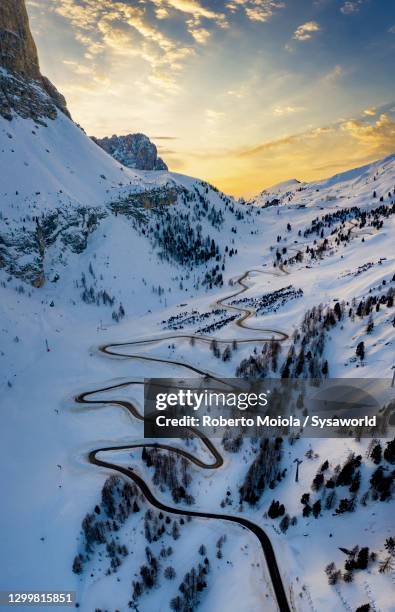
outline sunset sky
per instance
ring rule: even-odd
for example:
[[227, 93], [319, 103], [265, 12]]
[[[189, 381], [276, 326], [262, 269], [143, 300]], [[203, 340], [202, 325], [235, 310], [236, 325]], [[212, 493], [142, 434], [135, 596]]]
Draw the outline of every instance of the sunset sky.
[[314, 180], [395, 152], [395, 1], [389, 0], [26, 0], [40, 57], [42, 70], [66, 96], [72, 116], [90, 135], [101, 136], [143, 131], [155, 142], [170, 169], [209, 180], [223, 190], [234, 195], [251, 195], [276, 182], [290, 178]]

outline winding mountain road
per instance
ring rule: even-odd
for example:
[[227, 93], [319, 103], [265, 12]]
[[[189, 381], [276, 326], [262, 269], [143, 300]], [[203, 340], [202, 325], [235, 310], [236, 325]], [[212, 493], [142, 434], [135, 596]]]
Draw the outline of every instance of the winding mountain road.
[[[267, 534], [260, 526], [241, 516], [190, 510], [168, 506], [155, 497], [145, 480], [131, 468], [105, 461], [97, 456], [102, 453], [136, 449], [146, 447], [158, 448], [178, 454], [202, 469], [219, 469], [223, 464], [223, 457], [210, 439], [194, 428], [187, 428], [193, 435], [199, 438], [214, 459], [210, 464], [181, 448], [161, 443], [152, 443], [121, 445], [92, 449], [87, 456], [91, 464], [120, 473], [134, 481], [150, 504], [162, 511], [172, 514], [228, 521], [238, 524], [253, 533], [259, 540], [265, 557], [278, 607], [281, 612], [291, 612], [273, 547]], [[199, 375], [216, 380], [221, 380], [213, 374], [186, 362], [123, 352], [121, 348], [158, 343], [165, 340], [191, 339], [211, 343], [214, 337], [189, 334], [175, 334], [152, 338], [119, 343], [106, 344], [99, 347], [100, 351], [106, 355], [166, 364], [180, 367]], [[225, 303], [229, 300], [245, 292], [250, 287], [245, 281], [252, 272], [278, 275], [283, 274], [261, 270], [248, 270], [235, 281], [241, 287], [237, 291], [216, 301], [216, 305], [240, 312], [242, 316], [236, 320], [236, 326], [266, 335], [252, 338], [217, 339], [217, 344], [248, 343], [261, 343], [276, 340], [282, 342], [288, 339], [288, 334], [282, 331], [249, 326], [245, 323], [255, 314], [255, 310]], [[130, 415], [140, 420], [145, 420], [132, 402], [124, 399], [92, 399], [93, 395], [144, 383], [139, 380], [131, 380], [120, 384], [108, 386], [79, 394], [75, 399], [78, 404], [99, 405], [115, 405], [127, 410]]]

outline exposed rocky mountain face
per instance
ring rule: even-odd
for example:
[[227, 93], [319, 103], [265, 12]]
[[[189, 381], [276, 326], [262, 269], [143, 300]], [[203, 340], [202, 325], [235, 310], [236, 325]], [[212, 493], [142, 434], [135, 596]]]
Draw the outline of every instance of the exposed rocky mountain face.
[[0, 115], [11, 121], [14, 112], [25, 118], [29, 117], [35, 120], [46, 118], [53, 119], [57, 116], [57, 108], [69, 116], [65, 99], [48, 79], [41, 75], [37, 51], [30, 29], [28, 17], [24, 0], [1, 0], [0, 5]]
[[157, 148], [146, 135], [139, 133], [134, 134], [128, 134], [124, 136], [119, 136], [115, 135], [99, 139], [93, 137], [94, 141], [115, 159], [129, 168], [143, 170], [168, 170], [167, 166], [161, 158], [157, 154]]

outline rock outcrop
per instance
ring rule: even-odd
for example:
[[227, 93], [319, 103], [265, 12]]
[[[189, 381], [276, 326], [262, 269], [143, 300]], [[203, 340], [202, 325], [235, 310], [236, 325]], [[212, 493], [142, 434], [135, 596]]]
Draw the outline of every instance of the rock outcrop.
[[162, 159], [158, 157], [156, 147], [145, 134], [137, 133], [135, 134], [129, 134], [122, 136], [113, 135], [112, 137], [107, 137], [100, 139], [92, 138], [96, 143], [119, 162], [130, 168], [142, 170], [168, 170], [167, 166]]
[[58, 109], [70, 117], [65, 99], [48, 79], [41, 75], [36, 46], [30, 30], [29, 21], [24, 0], [1, 0], [0, 5], [0, 115], [11, 121], [14, 113], [37, 120], [44, 118], [55, 119]]

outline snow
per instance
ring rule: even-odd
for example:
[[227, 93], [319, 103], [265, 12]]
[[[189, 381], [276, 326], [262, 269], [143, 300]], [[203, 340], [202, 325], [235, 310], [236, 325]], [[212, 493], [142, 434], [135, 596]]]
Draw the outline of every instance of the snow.
[[[130, 516], [121, 533], [134, 553], [128, 556], [117, 574], [76, 577], [70, 570], [78, 548], [82, 518], [99, 502], [102, 484], [111, 471], [87, 463], [89, 449], [144, 441], [142, 424], [115, 405], [92, 407], [76, 405], [72, 399], [80, 392], [149, 376], [186, 376], [186, 368], [140, 360], [105, 356], [96, 349], [104, 343], [191, 333], [206, 323], [197, 322], [175, 332], [164, 329], [163, 321], [182, 311], [209, 312], [219, 300], [236, 290], [227, 283], [251, 268], [245, 297], [256, 297], [290, 285], [303, 291], [303, 296], [248, 322], [265, 330], [297, 331], [306, 310], [320, 303], [333, 305], [335, 299], [349, 302], [390, 286], [395, 269], [394, 216], [386, 219], [383, 228], [363, 235], [355, 231], [351, 242], [307, 267], [306, 262], [294, 264], [282, 272], [272, 267], [276, 235], [282, 235], [280, 246], [313, 243], [314, 235], [304, 239], [297, 235], [316, 217], [354, 204], [368, 210], [378, 205], [382, 195], [388, 205], [395, 181], [395, 156], [391, 157], [318, 183], [304, 185], [293, 180], [268, 189], [248, 206], [234, 203], [236, 210], [252, 212], [238, 222], [214, 190], [209, 192], [210, 203], [224, 208], [225, 224], [218, 231], [205, 222], [204, 230], [213, 235], [222, 249], [231, 244], [239, 250], [237, 256], [227, 259], [224, 287], [208, 290], [194, 288], [194, 277], [203, 270], [188, 271], [176, 264], [160, 260], [148, 239], [137, 232], [125, 216], [108, 214], [89, 238], [87, 249], [80, 254], [70, 253], [59, 264], [60, 245], [52, 246], [46, 266], [46, 278], [61, 277], [39, 289], [24, 285], [0, 269], [1, 294], [0, 311], [0, 402], [2, 417], [0, 459], [3, 470], [0, 547], [2, 563], [0, 589], [76, 589], [81, 611], [103, 608], [126, 610], [133, 576], [143, 562], [146, 543], [140, 532], [142, 515]], [[351, 449], [365, 456], [367, 441], [319, 439], [285, 443], [284, 463], [291, 473], [273, 490], [266, 491], [255, 508], [244, 508], [242, 513], [266, 529], [272, 541], [286, 587], [296, 611], [332, 612], [342, 606], [352, 610], [373, 598], [379, 611], [395, 611], [391, 596], [391, 576], [377, 573], [377, 562], [366, 572], [360, 572], [351, 585], [342, 582], [338, 590], [328, 585], [324, 567], [332, 560], [341, 568], [345, 557], [337, 548], [365, 544], [381, 554], [386, 536], [393, 535], [393, 501], [359, 506], [354, 514], [334, 516], [329, 512], [318, 519], [301, 517], [300, 496], [307, 491], [321, 462], [328, 458], [333, 466], [344, 461]], [[45, 127], [28, 120], [0, 121], [0, 172], [1, 232], [27, 212], [34, 215], [61, 206], [105, 206], [129, 190], [140, 191], [170, 184], [202, 189], [202, 183], [190, 177], [163, 172], [138, 172], [121, 167], [63, 115]], [[276, 609], [264, 559], [255, 537], [239, 527], [217, 521], [193, 519], [173, 545], [176, 580], [165, 581], [141, 598], [141, 610], [166, 610], [185, 572], [198, 562], [198, 545], [206, 542], [212, 566], [199, 608], [204, 612], [221, 609], [251, 611]], [[382, 307], [375, 317], [374, 331], [366, 337], [366, 320], [346, 321], [344, 328], [331, 331], [325, 351], [332, 377], [391, 377], [394, 351], [393, 310]], [[229, 324], [213, 334], [221, 339], [252, 338], [251, 344], [239, 344], [229, 363], [215, 358], [207, 343], [180, 338], [123, 348], [123, 352], [181, 361], [224, 376], [233, 376], [238, 363], [253, 350], [262, 334]], [[247, 439], [239, 454], [226, 453], [222, 469], [202, 471], [192, 467], [194, 510], [238, 513], [238, 489], [255, 452]], [[88, 279], [91, 263], [98, 283], [125, 306], [126, 318], [114, 325], [109, 307], [82, 303], [76, 283], [84, 272]], [[272, 499], [281, 499], [290, 515], [298, 515], [298, 524], [282, 535], [277, 522], [263, 517]], [[129, 463], [152, 484], [152, 474], [137, 454], [117, 453], [116, 461]], [[106, 398], [133, 397], [142, 408], [142, 389], [129, 388], [104, 394]], [[362, 365], [354, 360], [356, 344], [364, 338], [367, 356]], [[215, 541], [225, 532], [224, 559], [215, 558]], [[302, 456], [300, 483], [294, 483], [293, 459]], [[232, 490], [233, 507], [223, 509], [219, 506], [228, 488]], [[269, 194], [281, 199], [279, 207], [261, 208]], [[169, 491], [154, 491], [161, 500], [174, 505]], [[364, 465], [363, 482], [366, 486], [374, 465]], [[309, 460], [303, 457], [310, 445], [320, 458]], [[207, 452], [196, 442], [193, 448], [207, 460]], [[160, 285], [166, 290], [161, 296], [151, 289]], [[373, 264], [357, 274], [360, 265]], [[281, 349], [285, 357], [289, 340]]]
[[299, 189], [306, 184], [296, 179], [291, 179], [289, 180], [280, 182], [265, 189], [257, 196], [253, 197], [249, 202], [257, 206], [265, 205], [269, 201], [276, 199], [283, 198], [292, 194], [295, 190]]

